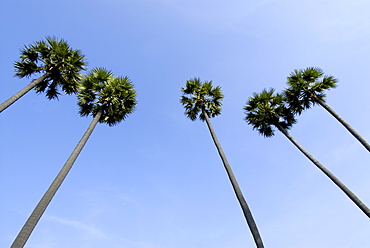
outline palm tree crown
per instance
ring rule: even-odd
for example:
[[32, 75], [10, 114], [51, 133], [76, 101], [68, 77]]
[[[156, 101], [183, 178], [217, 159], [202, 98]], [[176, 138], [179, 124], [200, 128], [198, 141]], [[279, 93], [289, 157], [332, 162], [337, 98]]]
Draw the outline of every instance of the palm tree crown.
[[321, 68], [310, 67], [303, 70], [294, 70], [287, 79], [289, 79], [287, 83], [289, 87], [285, 91], [284, 93], [290, 109], [295, 113], [300, 114], [305, 110], [316, 104], [318, 100], [325, 102], [326, 95], [323, 91], [332, 89], [336, 87], [338, 80], [332, 76], [326, 76]]
[[244, 108], [246, 116], [245, 119], [247, 123], [253, 126], [253, 129], [255, 129], [261, 134], [266, 137], [271, 137], [275, 134], [272, 126], [280, 127], [285, 130], [289, 130], [296, 121], [292, 112], [286, 107], [284, 103], [284, 99], [281, 94], [275, 93], [273, 89], [267, 90], [265, 89], [259, 94], [255, 92], [251, 98], [250, 96]]
[[108, 124], [110, 126], [117, 124], [123, 120], [134, 111], [137, 103], [136, 98], [136, 93], [132, 83], [128, 77], [115, 77], [113, 73], [103, 68], [95, 68], [87, 75], [82, 79], [78, 95], [80, 111], [79, 112], [81, 116], [86, 116], [91, 114], [94, 118], [100, 110], [102, 113], [99, 122]]
[[38, 41], [33, 44], [24, 47], [21, 51], [20, 61], [14, 63], [16, 74], [19, 78], [28, 77], [37, 73], [44, 73], [47, 75], [45, 79], [40, 82], [35, 88], [38, 93], [46, 91], [46, 95], [48, 99], [53, 99], [58, 98], [60, 87], [64, 93], [69, 94], [77, 93], [78, 87], [78, 83], [81, 78], [79, 71], [85, 70], [86, 62], [80, 50], [75, 50], [70, 47], [67, 42], [62, 39], [60, 40], [54, 37], [47, 37], [45, 41]]
[[198, 77], [187, 81], [186, 83], [186, 87], [181, 89], [183, 93], [181, 100], [182, 105], [184, 105], [185, 109], [185, 115], [189, 118], [194, 121], [198, 118], [205, 122], [205, 116], [203, 111], [210, 117], [214, 117], [221, 114], [221, 108], [222, 104], [221, 101], [224, 97], [221, 92], [221, 87], [217, 86], [218, 87], [212, 87], [212, 81], [205, 81], [203, 84]]

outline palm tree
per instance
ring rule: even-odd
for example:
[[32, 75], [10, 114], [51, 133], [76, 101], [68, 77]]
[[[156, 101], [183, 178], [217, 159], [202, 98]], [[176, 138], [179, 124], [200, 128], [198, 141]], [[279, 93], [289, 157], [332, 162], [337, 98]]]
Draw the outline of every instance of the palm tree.
[[91, 114], [94, 118], [85, 133], [56, 177], [26, 222], [13, 243], [11, 248], [22, 248], [25, 244], [48, 205], [66, 177], [83, 148], [98, 122], [107, 124], [111, 126], [115, 125], [126, 118], [130, 114], [134, 111], [136, 104], [136, 94], [133, 85], [128, 77], [115, 77], [111, 72], [101, 68], [96, 68], [82, 80], [78, 97], [81, 116], [86, 116]]
[[282, 95], [274, 93], [274, 88], [269, 90], [263, 90], [261, 94], [254, 93], [253, 97], [250, 97], [244, 108], [246, 116], [245, 119], [249, 124], [261, 134], [266, 137], [270, 137], [274, 136], [274, 131], [273, 126], [283, 133], [299, 150], [327, 176], [370, 218], [370, 209], [352, 192], [337, 178], [325, 167], [303, 148], [288, 132], [288, 131], [296, 121], [292, 112], [285, 106], [284, 101], [285, 100]]
[[210, 121], [210, 117], [220, 116], [223, 96], [221, 92], [221, 88], [219, 86], [215, 87], [212, 86], [212, 81], [201, 82], [199, 78], [194, 78], [186, 82], [186, 88], [182, 88], [183, 95], [181, 99], [181, 103], [185, 108], [185, 115], [193, 121], [199, 117], [199, 119], [206, 122], [212, 137], [227, 173], [235, 193], [243, 212], [248, 225], [250, 229], [257, 247], [262, 248], [264, 247], [262, 240], [257, 227], [250, 210], [239, 186], [216, 135]]
[[58, 39], [54, 37], [47, 37], [45, 41], [38, 41], [33, 44], [26, 46], [21, 50], [20, 61], [14, 63], [16, 73], [15, 76], [22, 78], [37, 74], [42, 73], [40, 77], [34, 80], [21, 90], [0, 105], [0, 113], [32, 89], [35, 88], [37, 93], [46, 92], [46, 97], [49, 99], [57, 99], [60, 94], [60, 89], [66, 94], [72, 94], [77, 92], [78, 86], [78, 82], [81, 78], [79, 71], [85, 70], [86, 61], [84, 61], [84, 57], [79, 50], [75, 50], [70, 47], [66, 41]]
[[336, 88], [338, 80], [332, 76], [326, 76], [321, 68], [310, 67], [303, 70], [295, 70], [289, 75], [287, 84], [290, 87], [285, 90], [285, 97], [287, 100], [289, 108], [296, 114], [301, 114], [305, 110], [316, 104], [318, 104], [328, 111], [336, 119], [370, 152], [370, 146], [364, 138], [358, 133], [340, 116], [331, 108], [327, 105], [325, 100], [326, 96], [324, 91]]

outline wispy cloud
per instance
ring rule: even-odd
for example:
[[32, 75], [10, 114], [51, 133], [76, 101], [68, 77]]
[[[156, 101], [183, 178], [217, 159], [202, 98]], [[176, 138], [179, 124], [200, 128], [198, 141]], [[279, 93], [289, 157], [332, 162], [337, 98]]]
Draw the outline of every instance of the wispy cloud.
[[[101, 247], [104, 243], [104, 247], [121, 248], [164, 248], [163, 246], [159, 246], [155, 244], [148, 242], [139, 242], [131, 240], [126, 239], [121, 236], [113, 235], [108, 235], [103, 231], [97, 228], [92, 225], [79, 221], [67, 219], [55, 216], [45, 215], [44, 220], [65, 226], [65, 228], [74, 229], [73, 233], [78, 233], [79, 236], [85, 236], [84, 241], [85, 239], [85, 244], [79, 244], [79, 247], [90, 247], [88, 248], [97, 247]], [[44, 236], [44, 244], [39, 244], [35, 247], [59, 247], [55, 241], [55, 238], [50, 237], [46, 238]], [[124, 199], [127, 200], [127, 198]], [[57, 235], [60, 236], [60, 234]]]
[[109, 239], [110, 239], [108, 235], [107, 235], [102, 231], [92, 226], [85, 223], [74, 220], [70, 220], [54, 216], [46, 215], [44, 217], [45, 220], [68, 226], [79, 230], [89, 235], [102, 238]]

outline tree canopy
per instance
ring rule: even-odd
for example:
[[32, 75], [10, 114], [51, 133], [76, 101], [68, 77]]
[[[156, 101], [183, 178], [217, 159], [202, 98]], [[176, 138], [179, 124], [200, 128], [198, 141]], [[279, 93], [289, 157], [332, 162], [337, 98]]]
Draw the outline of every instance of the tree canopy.
[[181, 89], [183, 93], [181, 100], [182, 105], [185, 107], [185, 115], [189, 118], [194, 121], [198, 118], [205, 122], [205, 117], [203, 111], [210, 117], [214, 117], [221, 114], [221, 109], [223, 96], [221, 92], [221, 86], [213, 87], [212, 81], [206, 81], [202, 83], [199, 77], [186, 81], [186, 87]]
[[254, 93], [252, 97], [250, 97], [246, 104], [244, 108], [246, 116], [245, 119], [248, 123], [262, 135], [266, 137], [272, 137], [274, 134], [274, 130], [272, 126], [279, 126], [285, 130], [289, 130], [296, 121], [294, 115], [285, 105], [283, 96], [280, 94], [274, 92], [276, 91], [272, 88], [268, 90], [264, 89], [261, 93]]
[[80, 109], [79, 113], [82, 116], [92, 115], [94, 118], [100, 110], [102, 113], [99, 122], [108, 124], [110, 126], [117, 124], [123, 120], [134, 111], [137, 104], [136, 95], [133, 84], [128, 77], [115, 77], [113, 73], [103, 68], [94, 68], [91, 72], [82, 79], [78, 95], [79, 102], [78, 103]]
[[85, 61], [85, 57], [80, 50], [72, 49], [68, 43], [62, 39], [59, 40], [55, 37], [46, 37], [46, 40], [37, 41], [28, 46], [24, 46], [21, 50], [20, 60], [14, 63], [16, 73], [15, 75], [20, 78], [27, 77], [40, 73], [47, 74], [46, 78], [36, 85], [35, 89], [37, 93], [46, 92], [46, 97], [49, 99], [56, 99], [60, 94], [60, 89], [66, 94], [70, 94], [77, 93], [78, 89], [78, 84], [81, 77], [80, 70], [86, 70], [87, 61]]
[[322, 69], [315, 67], [307, 67], [309, 68], [298, 70], [294, 70], [287, 79], [287, 83], [289, 87], [284, 91], [285, 98], [287, 102], [289, 107], [294, 113], [301, 114], [305, 110], [316, 104], [318, 100], [325, 102], [326, 95], [324, 91], [336, 88], [338, 80], [332, 76], [325, 75]]

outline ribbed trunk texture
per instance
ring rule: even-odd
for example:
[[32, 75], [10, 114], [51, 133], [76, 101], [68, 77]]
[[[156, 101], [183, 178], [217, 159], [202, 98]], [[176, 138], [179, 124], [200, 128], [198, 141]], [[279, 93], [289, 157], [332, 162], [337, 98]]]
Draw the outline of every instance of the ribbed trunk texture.
[[24, 225], [11, 246], [11, 248], [23, 248], [28, 239], [47, 207], [59, 188], [69, 172], [78, 156], [82, 150], [88, 139], [93, 131], [99, 120], [102, 113], [102, 110], [97, 113], [97, 114], [92, 121], [86, 131], [77, 145], [64, 165], [54, 180], [49, 188], [39, 202]]
[[237, 198], [239, 202], [248, 225], [255, 241], [257, 248], [264, 248], [264, 246], [256, 224], [253, 217], [248, 205], [244, 197], [235, 177], [221, 146], [218, 140], [209, 118], [207, 114], [203, 109], [202, 111], [205, 117], [207, 125], [211, 134], [213, 140], [220, 156], [229, 178]]
[[313, 163], [327, 176], [329, 177], [331, 181], [335, 184], [353, 201], [363, 212], [366, 216], [370, 218], [370, 210], [355, 194], [351, 191], [337, 178], [325, 167], [318, 161], [299, 144], [286, 130], [279, 125], [275, 125], [297, 148]]
[[370, 153], [370, 146], [364, 138], [358, 133], [340, 116], [323, 101], [316, 97], [315, 100], [318, 103], [325, 109], [336, 119], [355, 137]]
[[11, 105], [32, 89], [41, 82], [48, 77], [48, 73], [47, 73], [42, 76], [34, 80], [29, 84], [22, 89], [0, 105], [0, 113]]

